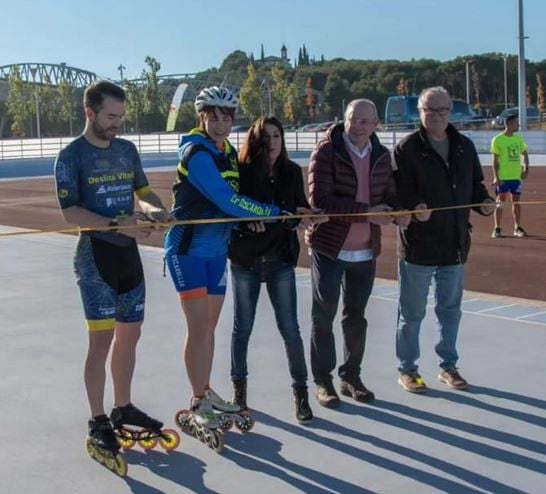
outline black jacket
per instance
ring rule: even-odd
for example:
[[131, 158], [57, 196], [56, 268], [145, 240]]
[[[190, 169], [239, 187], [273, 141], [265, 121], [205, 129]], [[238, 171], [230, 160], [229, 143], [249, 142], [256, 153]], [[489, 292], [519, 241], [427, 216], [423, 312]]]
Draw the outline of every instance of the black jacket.
[[[399, 198], [405, 208], [412, 209], [419, 203], [425, 203], [428, 208], [438, 208], [484, 202], [489, 196], [483, 184], [483, 174], [478, 156], [472, 141], [458, 132], [453, 126], [449, 125], [447, 129], [449, 140], [449, 151], [448, 166], [431, 145], [423, 127], [403, 139], [395, 148], [394, 157], [397, 168], [395, 176]], [[470, 237], [469, 208], [433, 212], [429, 220], [423, 223], [413, 219], [408, 228], [400, 231], [398, 247], [400, 257], [411, 263], [421, 265], [452, 265], [466, 262], [470, 247]], [[476, 211], [481, 214], [480, 208], [476, 207]]]
[[[304, 191], [303, 178], [300, 166], [291, 161], [280, 161], [275, 164], [275, 175], [272, 180], [265, 168], [252, 164], [246, 165], [241, 163], [239, 168], [240, 176], [239, 189], [240, 193], [258, 201], [276, 205], [282, 210], [294, 213], [298, 207], [309, 207]], [[243, 224], [233, 231], [229, 244], [228, 257], [234, 263], [248, 268], [253, 267], [259, 257], [270, 256], [277, 256], [296, 267], [300, 248], [296, 230], [280, 222], [265, 223], [266, 232], [257, 234], [250, 231]]]

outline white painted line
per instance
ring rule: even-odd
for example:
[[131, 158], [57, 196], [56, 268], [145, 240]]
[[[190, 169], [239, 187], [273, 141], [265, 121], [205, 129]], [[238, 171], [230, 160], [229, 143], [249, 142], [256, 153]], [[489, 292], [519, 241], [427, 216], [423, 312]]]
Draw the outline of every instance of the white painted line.
[[464, 300], [464, 298], [462, 302], [464, 305], [464, 303], [473, 302], [478, 302], [483, 301], [483, 299], [475, 298], [470, 298], [472, 299], [468, 299]]
[[[478, 311], [474, 311], [477, 313], [484, 313], [502, 309], [519, 305], [521, 304], [509, 304], [507, 305], [502, 305], [496, 306], [492, 308], [483, 309]], [[515, 318], [511, 318], [509, 319], [513, 319]]]
[[539, 315], [546, 314], [546, 311], [539, 311], [541, 312], [537, 312], [516, 317], [515, 319], [517, 320], [521, 320], [525, 318], [528, 318], [533, 317]]

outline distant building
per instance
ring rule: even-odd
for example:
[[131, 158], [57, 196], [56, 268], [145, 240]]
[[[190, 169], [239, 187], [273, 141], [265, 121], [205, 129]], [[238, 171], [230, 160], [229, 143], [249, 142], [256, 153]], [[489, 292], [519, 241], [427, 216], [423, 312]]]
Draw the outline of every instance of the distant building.
[[279, 64], [285, 68], [291, 68], [292, 66], [290, 60], [287, 56], [287, 47], [283, 44], [280, 51], [281, 55], [280, 57], [276, 56], [263, 56], [263, 44], [262, 47], [262, 57], [254, 62], [259, 66], [272, 67], [277, 64]]

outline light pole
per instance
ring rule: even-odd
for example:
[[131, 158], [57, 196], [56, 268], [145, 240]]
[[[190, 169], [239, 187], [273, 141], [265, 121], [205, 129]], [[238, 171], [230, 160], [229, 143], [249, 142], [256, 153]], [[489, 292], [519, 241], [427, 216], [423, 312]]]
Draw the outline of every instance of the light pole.
[[117, 68], [117, 69], [120, 73], [120, 81], [122, 86], [123, 84], [123, 79], [124, 81], [123, 75], [123, 71], [127, 69], [126, 68], [123, 64], [120, 64]]
[[469, 105], [470, 103], [470, 71], [469, 69], [470, 61], [467, 60], [465, 64], [466, 70], [466, 101]]
[[508, 58], [505, 54], [503, 58], [504, 64], [504, 106], [506, 110], [508, 107], [508, 99], [507, 78], [507, 58]]
[[524, 50], [524, 42], [525, 38], [524, 34], [523, 11], [523, 0], [518, 0], [518, 48], [519, 46], [518, 55], [518, 76], [519, 102], [519, 122], [520, 130], [523, 131], [527, 130], [527, 112], [526, 89], [525, 59]]
[[36, 73], [37, 71], [37, 67], [32, 67], [34, 68], [30, 68], [30, 71], [33, 79], [34, 93], [35, 102], [36, 120], [36, 128], [37, 138], [41, 138], [40, 119], [39, 104], [39, 100], [37, 88], [35, 80]]
[[[120, 64], [117, 68], [120, 73], [120, 84], [123, 88], [123, 80], [124, 82], [123, 75], [123, 71], [127, 68], [122, 64]], [[127, 126], [125, 118], [123, 120], [123, 131], [125, 135], [127, 132]]]

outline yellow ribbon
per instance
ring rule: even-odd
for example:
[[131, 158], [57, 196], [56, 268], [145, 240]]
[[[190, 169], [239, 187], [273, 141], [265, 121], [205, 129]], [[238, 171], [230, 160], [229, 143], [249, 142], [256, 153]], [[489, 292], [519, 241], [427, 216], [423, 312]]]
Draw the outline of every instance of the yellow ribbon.
[[[152, 228], [157, 229], [165, 228], [170, 228], [177, 225], [196, 225], [264, 221], [280, 221], [292, 219], [352, 217], [395, 216], [400, 216], [419, 213], [431, 212], [482, 207], [489, 207], [493, 206], [502, 207], [503, 204], [511, 204], [503, 202], [492, 202], [490, 203], [478, 203], [425, 209], [413, 210], [405, 210], [374, 212], [352, 213], [319, 213], [284, 215], [261, 217], [238, 217], [179, 220], [164, 222], [160, 222], [144, 221], [134, 225], [93, 227], [89, 226], [75, 227], [63, 229], [27, 230], [0, 233], [0, 238], [25, 235], [58, 234], [67, 234], [108, 231], [114, 230], [118, 232], [123, 230], [127, 230]], [[518, 205], [545, 205], [546, 201], [519, 201]]]

